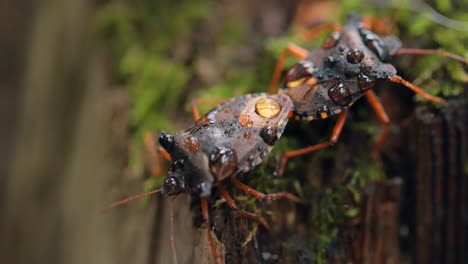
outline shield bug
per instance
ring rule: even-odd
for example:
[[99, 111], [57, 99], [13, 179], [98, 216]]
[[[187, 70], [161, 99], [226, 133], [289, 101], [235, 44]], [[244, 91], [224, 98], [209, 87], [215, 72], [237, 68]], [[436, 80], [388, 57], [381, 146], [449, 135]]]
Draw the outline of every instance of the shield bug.
[[343, 27], [333, 24], [327, 28], [323, 26], [320, 28], [334, 30], [320, 48], [309, 51], [296, 45], [291, 44], [283, 51], [278, 60], [269, 89], [270, 94], [276, 92], [284, 62], [289, 54], [299, 59], [288, 71], [284, 78], [285, 86], [279, 92], [289, 96], [294, 103], [294, 113], [296, 118], [309, 120], [324, 119], [334, 115], [338, 115], [338, 119], [329, 141], [297, 150], [286, 152], [282, 159], [279, 170], [279, 176], [283, 173], [285, 165], [288, 159], [315, 151], [334, 144], [340, 135], [349, 107], [362, 96], [366, 97], [384, 128], [377, 137], [372, 150], [374, 158], [378, 159], [378, 154], [388, 132], [388, 125], [390, 121], [380, 101], [372, 89], [378, 81], [387, 81], [400, 84], [410, 89], [425, 99], [437, 103], [446, 105], [444, 99], [428, 94], [421, 88], [405, 80], [397, 74], [397, 70], [389, 61], [395, 56], [403, 54], [431, 54], [444, 56], [468, 65], [468, 60], [459, 56], [440, 50], [408, 49], [401, 48], [401, 41], [394, 36], [381, 36], [371, 31], [367, 23], [363, 23], [359, 14], [351, 13]]
[[[299, 198], [287, 192], [283, 192], [272, 194], [263, 194], [242, 183], [233, 177], [238, 173], [249, 171], [262, 162], [273, 147], [282, 134], [292, 110], [293, 103], [287, 95], [281, 94], [271, 95], [263, 93], [260, 94], [252, 94], [236, 97], [221, 104], [196, 121], [192, 127], [172, 135], [162, 132], [158, 139], [162, 148], [159, 153], [171, 161], [171, 165], [162, 187], [157, 190], [125, 199], [114, 203], [106, 207], [107, 210], [135, 199], [161, 192], [164, 197], [174, 197], [181, 193], [188, 192], [200, 197], [202, 214], [206, 224], [207, 233], [212, 253], [218, 263], [221, 259], [211, 236], [208, 209], [208, 199], [216, 189], [225, 199], [228, 206], [237, 212], [240, 216], [255, 220], [268, 230], [269, 226], [263, 217], [239, 209], [223, 185], [223, 181], [228, 179], [237, 187], [260, 200], [288, 199], [295, 202], [300, 202]], [[198, 117], [198, 111], [194, 111], [194, 117]]]

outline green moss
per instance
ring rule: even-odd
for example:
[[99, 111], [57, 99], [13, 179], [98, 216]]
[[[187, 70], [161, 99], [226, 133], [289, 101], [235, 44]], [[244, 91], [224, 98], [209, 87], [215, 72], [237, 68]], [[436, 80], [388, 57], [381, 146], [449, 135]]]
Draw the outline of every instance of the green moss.
[[[96, 32], [112, 59], [113, 75], [115, 80], [127, 87], [132, 103], [129, 120], [132, 132], [131, 148], [131, 165], [137, 172], [142, 170], [142, 134], [147, 131], [152, 131], [163, 129], [170, 132], [175, 131], [174, 122], [169, 122], [170, 116], [177, 112], [189, 109], [180, 104], [186, 105], [190, 100], [186, 92], [188, 81], [196, 75], [196, 69], [187, 56], [196, 57], [198, 54], [178, 54], [178, 46], [185, 41], [191, 41], [192, 34], [197, 31], [197, 26], [203, 23], [209, 23], [209, 15], [215, 8], [212, 2], [207, 0], [184, 1], [176, 6], [169, 0], [154, 2], [140, 0], [125, 4], [119, 3], [106, 5], [96, 14], [95, 25]], [[227, 98], [246, 93], [253, 85], [254, 81], [250, 70], [235, 67], [226, 74], [226, 79], [216, 83], [210, 87], [199, 89], [195, 86], [193, 98], [204, 97], [212, 97]], [[215, 42], [225, 47], [234, 46], [242, 41], [247, 35], [246, 23], [238, 17], [232, 17], [224, 21], [214, 37]], [[208, 111], [207, 107], [201, 111]]]
[[191, 74], [191, 69], [184, 59], [173, 55], [174, 51], [174, 43], [191, 34], [191, 30], [196, 23], [206, 18], [210, 9], [209, 1], [202, 0], [192, 1], [184, 1], [184, 4], [176, 5], [167, 0], [153, 3], [141, 0], [125, 4], [120, 3], [110, 4], [102, 8], [96, 15], [95, 26], [97, 34], [103, 42], [103, 46], [109, 51], [113, 64], [113, 77], [128, 88], [129, 94], [133, 103], [130, 113], [130, 124], [132, 133], [131, 154], [131, 166], [140, 171], [142, 167], [142, 134], [146, 131], [154, 131], [156, 128], [170, 130], [174, 129], [171, 122], [168, 122], [168, 114], [175, 111], [184, 88]]
[[354, 201], [350, 198], [353, 193], [357, 193], [355, 187], [351, 186], [336, 186], [332, 188], [322, 188], [314, 191], [314, 196], [312, 200], [312, 216], [310, 225], [313, 227], [314, 233], [311, 242], [312, 248], [316, 255], [316, 263], [327, 263], [327, 250], [330, 244], [336, 239], [340, 229], [346, 221], [359, 215], [359, 211], [357, 207], [353, 206]]

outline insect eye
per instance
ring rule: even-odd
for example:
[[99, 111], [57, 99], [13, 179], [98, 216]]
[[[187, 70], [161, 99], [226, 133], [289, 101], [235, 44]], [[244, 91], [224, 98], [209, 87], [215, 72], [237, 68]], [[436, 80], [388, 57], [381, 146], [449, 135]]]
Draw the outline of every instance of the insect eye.
[[175, 187], [177, 186], [177, 182], [175, 178], [174, 177], [170, 177], [166, 179], [165, 178], [164, 184], [166, 187], [171, 188]]
[[362, 50], [358, 49], [353, 49], [349, 51], [348, 52], [346, 56], [348, 62], [353, 64], [357, 64], [361, 62], [364, 57], [364, 53]]
[[168, 134], [164, 132], [161, 132], [161, 134], [159, 138], [159, 142], [160, 144], [166, 151], [171, 152], [173, 148], [174, 144], [174, 136]]
[[172, 176], [165, 179], [163, 185], [163, 193], [166, 197], [167, 196], [173, 195], [179, 193], [183, 190], [183, 185], [179, 184], [178, 180], [174, 177]]
[[375, 84], [375, 80], [371, 79], [370, 77], [362, 73], [358, 75], [358, 85], [361, 90], [364, 91], [371, 89]]

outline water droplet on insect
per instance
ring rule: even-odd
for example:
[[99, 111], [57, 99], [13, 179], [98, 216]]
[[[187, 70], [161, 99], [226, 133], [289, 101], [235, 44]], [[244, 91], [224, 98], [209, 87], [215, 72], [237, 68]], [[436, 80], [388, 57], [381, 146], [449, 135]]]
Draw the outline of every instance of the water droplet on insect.
[[324, 60], [324, 64], [328, 67], [334, 67], [337, 61], [337, 59], [335, 57], [331, 56], [327, 56]]
[[274, 127], [265, 127], [267, 128], [262, 128], [261, 132], [260, 130], [260, 135], [266, 144], [273, 146], [276, 142], [278, 139], [278, 128]]
[[234, 150], [230, 148], [226, 147], [218, 147], [212, 151], [209, 157], [209, 167], [210, 171], [214, 176], [221, 177], [225, 177], [230, 176], [236, 171], [237, 167], [237, 156]]
[[317, 109], [317, 116], [322, 119], [324, 119], [328, 117], [329, 115], [330, 110], [329, 109], [327, 105], [324, 105], [322, 106]]
[[264, 97], [257, 100], [255, 104], [255, 109], [256, 113], [262, 117], [267, 118], [272, 118], [278, 115], [282, 108], [282, 107], [276, 100], [269, 98]]
[[351, 102], [351, 98], [349, 89], [342, 83], [337, 83], [339, 84], [335, 84], [328, 90], [328, 94], [331, 99], [337, 104], [341, 106], [346, 106]]
[[361, 62], [364, 57], [364, 53], [362, 50], [358, 49], [353, 49], [349, 51], [348, 52], [346, 56], [348, 62], [353, 64], [357, 64]]
[[370, 89], [375, 85], [375, 81], [370, 78], [370, 77], [362, 73], [358, 75], [358, 84], [359, 88], [363, 91], [366, 91]]

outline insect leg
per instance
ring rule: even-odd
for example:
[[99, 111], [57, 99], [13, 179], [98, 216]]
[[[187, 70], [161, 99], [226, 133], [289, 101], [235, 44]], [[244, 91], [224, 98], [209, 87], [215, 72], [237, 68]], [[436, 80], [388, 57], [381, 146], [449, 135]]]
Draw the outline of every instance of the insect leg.
[[218, 253], [217, 249], [212, 236], [211, 231], [209, 219], [208, 206], [207, 198], [205, 197], [201, 197], [201, 205], [202, 215], [205, 221], [207, 234], [211, 249], [212, 255], [216, 261], [216, 263], [223, 263], [222, 259], [221, 258]]
[[222, 98], [198, 98], [200, 99], [196, 99], [191, 102], [191, 110], [194, 120], [196, 120], [200, 119], [200, 117], [199, 104], [204, 103], [213, 104], [217, 104], [224, 100], [226, 100]]
[[319, 35], [326, 31], [333, 31], [337, 32], [341, 31], [341, 25], [338, 24], [333, 22], [324, 22], [309, 29], [305, 31], [302, 35], [303, 39], [307, 41], [311, 41], [317, 37]]
[[274, 71], [272, 79], [270, 83], [269, 88], [268, 90], [270, 94], [273, 94], [277, 92], [278, 87], [277, 87], [279, 82], [285, 61], [288, 55], [292, 55], [298, 59], [302, 59], [306, 58], [308, 54], [307, 50], [301, 47], [294, 44], [289, 44], [282, 52], [279, 57]]
[[246, 185], [239, 181], [235, 178], [231, 176], [229, 179], [239, 188], [245, 192], [246, 193], [253, 196], [257, 199], [261, 201], [270, 200], [287, 199], [294, 202], [299, 203], [302, 201], [299, 198], [292, 194], [287, 192], [281, 192], [270, 194], [265, 194], [254, 189]]
[[304, 148], [285, 152], [281, 160], [280, 165], [278, 172], [278, 175], [281, 176], [283, 175], [285, 166], [288, 160], [288, 159], [307, 154], [327, 147], [332, 145], [336, 143], [340, 135], [348, 113], [347, 109], [338, 115], [338, 119], [333, 129], [330, 139], [326, 142], [314, 145]]
[[398, 83], [403, 85], [410, 89], [425, 99], [433, 102], [440, 103], [446, 105], [446, 101], [443, 99], [439, 97], [431, 95], [427, 93], [421, 88], [403, 79], [399, 76], [395, 75], [390, 78], [390, 82]]
[[270, 228], [268, 224], [264, 218], [255, 214], [244, 211], [238, 208], [234, 201], [227, 191], [222, 185], [218, 185], [217, 188], [220, 193], [225, 199], [229, 207], [234, 210], [241, 216], [246, 218], [251, 219], [257, 222], [261, 225], [267, 230], [270, 231]]
[[148, 155], [150, 160], [149, 162], [149, 166], [148, 166], [150, 169], [151, 175], [161, 175], [163, 172], [163, 168], [162, 164], [163, 162], [163, 158], [168, 161], [170, 162], [171, 160], [170, 154], [163, 148], [161, 147], [156, 147], [156, 144], [153, 135], [149, 132], [145, 132], [143, 141], [146, 154]]
[[395, 18], [393, 18], [391, 22], [372, 16], [368, 15], [370, 16], [363, 16], [361, 21], [365, 29], [376, 31], [375, 32], [382, 35], [386, 35], [390, 33], [394, 27], [396, 23], [395, 22]]
[[419, 55], [436, 55], [446, 57], [460, 62], [468, 65], [468, 59], [465, 58], [461, 56], [441, 50], [421, 49], [404, 48], [400, 48], [395, 51], [392, 55], [412, 54]]
[[377, 116], [380, 122], [384, 127], [380, 132], [375, 141], [372, 148], [372, 154], [374, 159], [380, 163], [380, 152], [381, 148], [387, 137], [389, 132], [389, 126], [390, 120], [383, 106], [377, 96], [372, 90], [369, 90], [364, 93], [367, 99]]

